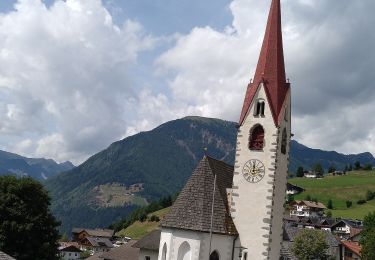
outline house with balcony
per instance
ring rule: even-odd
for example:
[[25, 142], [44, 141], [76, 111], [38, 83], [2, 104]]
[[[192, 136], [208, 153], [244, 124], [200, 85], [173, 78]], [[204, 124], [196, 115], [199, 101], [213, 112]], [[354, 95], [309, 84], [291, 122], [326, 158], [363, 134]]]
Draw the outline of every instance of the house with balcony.
[[290, 212], [290, 216], [292, 217], [307, 218], [316, 217], [320, 217], [324, 215], [324, 211], [326, 208], [322, 203], [318, 202], [311, 201], [307, 201], [303, 200], [304, 201], [294, 201], [290, 203], [291, 208]]
[[362, 221], [352, 220], [347, 219], [343, 219], [338, 221], [331, 227], [332, 233], [333, 233], [338, 236], [342, 239], [348, 239], [352, 237], [354, 237], [361, 232], [363, 228], [363, 224]]

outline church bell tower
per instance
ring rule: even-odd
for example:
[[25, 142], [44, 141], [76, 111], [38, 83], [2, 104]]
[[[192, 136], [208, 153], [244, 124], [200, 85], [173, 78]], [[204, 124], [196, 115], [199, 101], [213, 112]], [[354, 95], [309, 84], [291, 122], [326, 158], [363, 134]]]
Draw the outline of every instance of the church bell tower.
[[239, 235], [239, 241], [243, 260], [258, 260], [262, 259], [279, 260], [282, 240], [282, 227], [288, 166], [289, 142], [291, 135], [291, 105], [290, 84], [286, 81], [283, 50], [281, 23], [281, 13], [280, 0], [272, 0], [271, 6], [264, 38], [254, 78], [248, 85], [240, 117], [237, 139], [235, 163], [232, 192], [231, 214]]

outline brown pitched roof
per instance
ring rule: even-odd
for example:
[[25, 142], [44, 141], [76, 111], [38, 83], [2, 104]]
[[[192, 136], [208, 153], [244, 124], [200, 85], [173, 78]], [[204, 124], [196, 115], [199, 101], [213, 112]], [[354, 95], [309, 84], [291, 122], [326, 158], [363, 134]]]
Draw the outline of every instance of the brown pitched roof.
[[82, 233], [80, 232], [85, 231], [90, 235], [88, 236], [99, 237], [107, 237], [109, 238], [113, 237], [114, 233], [114, 230], [108, 229], [91, 229], [77, 228], [73, 228], [72, 233]]
[[204, 156], [176, 200], [170, 211], [161, 222], [161, 227], [166, 227], [208, 232], [210, 231], [211, 217], [212, 197], [214, 186], [214, 176], [217, 175], [216, 187], [214, 205], [213, 232], [220, 234], [236, 235], [237, 231], [235, 227], [229, 211], [226, 189], [232, 187], [233, 167], [223, 162], [207, 156]]
[[292, 205], [296, 204], [300, 205], [303, 204], [307, 206], [307, 207], [314, 208], [326, 209], [325, 205], [319, 202], [309, 201], [305, 201], [307, 200], [299, 201], [297, 200], [291, 203]]
[[146, 249], [151, 250], [158, 251], [159, 249], [160, 240], [161, 230], [154, 230], [148, 234], [141, 239], [132, 246], [138, 248], [142, 249]]

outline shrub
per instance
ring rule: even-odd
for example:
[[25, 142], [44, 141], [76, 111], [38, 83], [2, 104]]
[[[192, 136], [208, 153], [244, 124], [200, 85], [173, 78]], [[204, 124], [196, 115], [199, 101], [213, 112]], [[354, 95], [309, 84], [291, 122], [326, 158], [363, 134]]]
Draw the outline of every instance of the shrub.
[[155, 222], [159, 222], [160, 220], [160, 218], [158, 216], [154, 215], [152, 215], [150, 219], [150, 221]]
[[373, 199], [374, 199], [375, 195], [375, 193], [369, 190], [367, 190], [366, 196], [366, 200], [369, 201]]
[[332, 216], [332, 212], [329, 210], [327, 210], [326, 213], [325, 213], [327, 218], [331, 218]]
[[333, 203], [331, 199], [328, 200], [327, 208], [329, 209], [333, 209]]
[[346, 207], [349, 208], [352, 206], [352, 201], [348, 200], [346, 202]]
[[139, 218], [139, 221], [143, 222], [147, 219], [147, 215], [145, 214], [141, 214]]
[[366, 200], [362, 199], [361, 199], [357, 201], [357, 204], [361, 205], [366, 203]]

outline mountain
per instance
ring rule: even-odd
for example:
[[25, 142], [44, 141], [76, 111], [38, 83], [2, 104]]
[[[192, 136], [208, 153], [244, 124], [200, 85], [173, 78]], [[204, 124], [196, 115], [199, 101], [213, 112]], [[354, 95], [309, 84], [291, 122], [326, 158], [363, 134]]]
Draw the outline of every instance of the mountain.
[[[237, 129], [236, 123], [215, 119], [199, 117], [187, 117], [165, 123], [152, 130], [134, 135], [112, 144], [106, 149], [92, 156], [85, 162], [69, 171], [60, 174], [47, 180], [45, 184], [52, 196], [52, 209], [57, 218], [62, 220], [62, 232], [70, 233], [72, 227], [105, 227], [114, 221], [123, 217], [137, 206], [142, 206], [165, 195], [176, 193], [180, 190], [204, 154], [206, 148], [209, 155], [233, 165]], [[359, 160], [364, 163], [375, 163], [375, 159], [371, 154], [347, 155], [313, 149], [304, 146], [295, 141], [291, 141], [291, 152], [290, 169], [293, 173], [299, 165], [309, 168], [319, 161], [325, 168], [332, 164], [338, 167]]]
[[0, 150], [0, 175], [10, 174], [20, 176], [29, 176], [36, 179], [40, 180], [44, 180], [49, 178], [61, 172], [71, 170], [75, 166], [70, 162], [68, 161], [60, 164], [51, 159], [37, 158], [29, 158], [25, 157], [12, 153]]
[[363, 165], [369, 163], [375, 166], [375, 159], [373, 155], [368, 152], [357, 154], [351, 154], [347, 155], [343, 154], [333, 151], [324, 151], [319, 149], [315, 149], [309, 148], [301, 144], [292, 139], [291, 144], [289, 172], [295, 172], [298, 167], [301, 166], [305, 169], [311, 169], [316, 163], [320, 163], [326, 171], [330, 166], [334, 166], [337, 169], [344, 170], [345, 166], [349, 164], [355, 165], [354, 164], [357, 160]]

